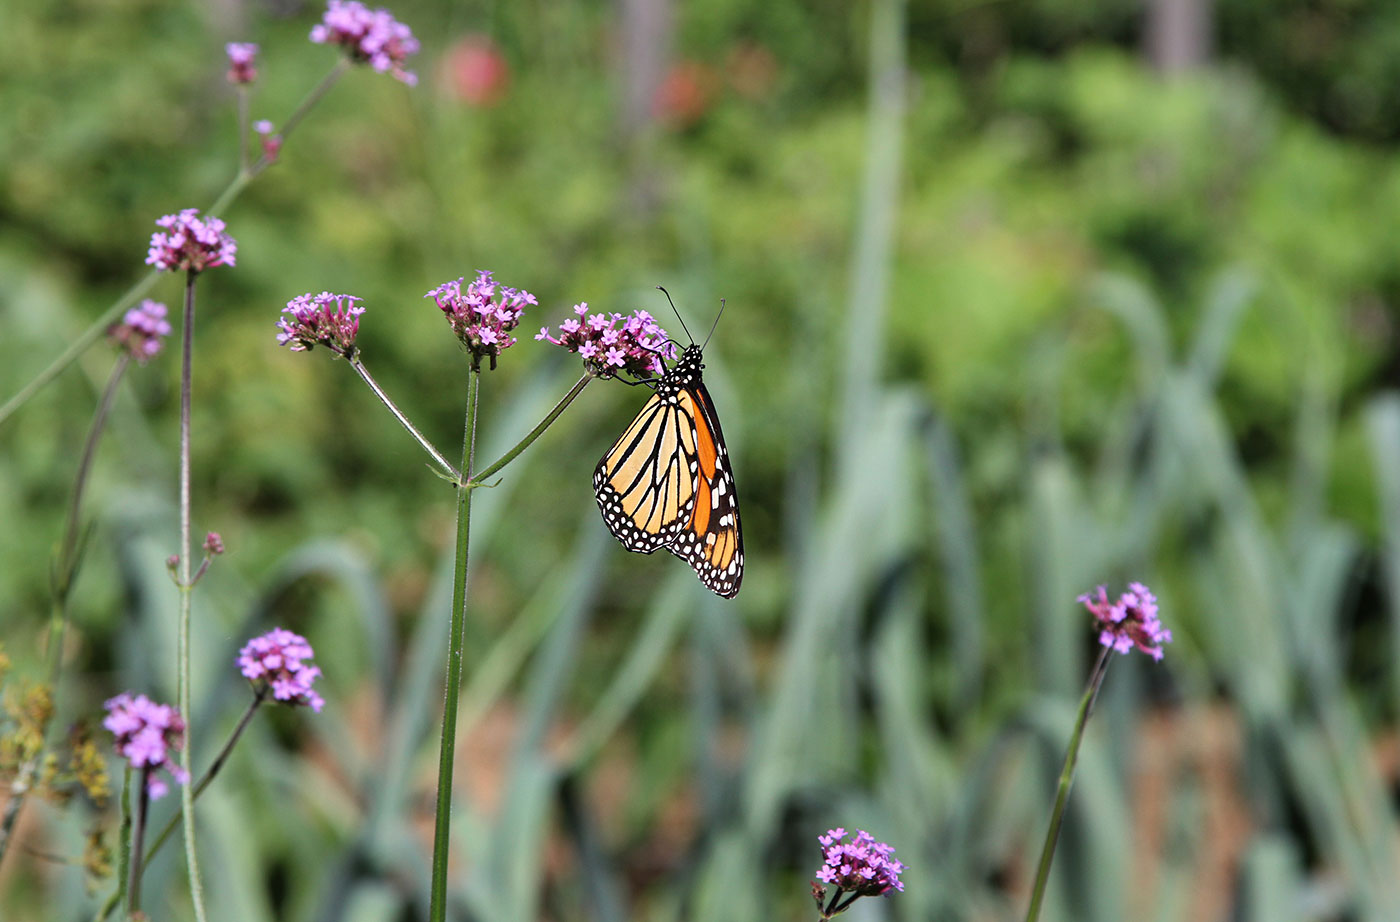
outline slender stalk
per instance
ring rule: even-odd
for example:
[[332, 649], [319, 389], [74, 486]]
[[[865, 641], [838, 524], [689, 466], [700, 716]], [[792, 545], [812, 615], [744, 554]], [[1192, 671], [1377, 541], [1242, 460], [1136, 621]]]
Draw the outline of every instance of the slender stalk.
[[549, 427], [593, 378], [593, 374], [585, 373], [571, 389], [533, 430], [513, 448], [495, 462], [471, 477], [471, 483], [478, 484], [492, 476], [513, 460]]
[[118, 844], [117, 888], [94, 922], [99, 922], [107, 916], [115, 905], [125, 899], [128, 886], [131, 866], [131, 837], [133, 822], [130, 798], [132, 771], [129, 761], [125, 765], [120, 802], [121, 816]]
[[129, 355], [122, 353], [114, 365], [92, 420], [76, 474], [65, 527], [53, 568], [54, 585], [50, 619], [47, 681], [51, 700], [49, 718], [40, 729], [42, 736], [40, 747], [22, 766], [11, 786], [0, 825], [0, 863], [4, 860], [22, 806], [43, 761], [45, 752], [54, 744], [48, 737], [54, 725], [52, 715], [57, 708], [58, 689], [62, 664], [62, 652], [68, 617], [68, 601], [78, 562], [80, 507], [92, 461], [118, 386], [130, 361]]
[[247, 172], [249, 168], [248, 144], [249, 138], [249, 96], [246, 84], [239, 84], [236, 88], [239, 144], [239, 175]]
[[1111, 648], [1103, 646], [1093, 667], [1079, 710], [1058, 784], [1058, 789], [1039, 863], [1025, 922], [1034, 922], [1038, 919], [1065, 810], [1072, 785], [1079, 750], [1085, 729], [1107, 670]]
[[[445, 702], [441, 736], [430, 901], [430, 922], [444, 922], [446, 915], [446, 898], [454, 760], [458, 701], [461, 683], [468, 567], [469, 528], [472, 490], [463, 486], [458, 488], [456, 551], [454, 570], [453, 595], [445, 687]], [[461, 473], [470, 480], [474, 459], [480, 372], [474, 365], [468, 373], [467, 400]]]
[[133, 830], [131, 840], [130, 879], [128, 889], [128, 915], [134, 915], [139, 911], [142, 869], [141, 858], [144, 834], [149, 805], [149, 781], [152, 768], [144, 767], [139, 776], [138, 806], [135, 813]]
[[[179, 460], [179, 528], [178, 573], [179, 607], [177, 699], [179, 711], [187, 720], [181, 748], [182, 766], [188, 774], [191, 765], [190, 676], [190, 630], [192, 594], [191, 569], [190, 434], [192, 385], [192, 359], [196, 272], [190, 270], [187, 274], [183, 312]], [[202, 887], [196, 850], [192, 792], [189, 785], [181, 785], [181, 811], [183, 818], [186, 858], [196, 922], [205, 922]]]
[[434, 460], [443, 471], [451, 476], [459, 484], [463, 475], [442, 454], [411, 422], [398, 408], [370, 374], [357, 353], [347, 359], [351, 366], [397, 420]]
[[[261, 704], [266, 700], [267, 689], [264, 685], [258, 690], [233, 731], [221, 750], [204, 774], [194, 786], [192, 797], [196, 800], [210, 784], [226, 762], [233, 748]], [[167, 824], [149, 846], [144, 856], [144, 862], [148, 864], [164, 843], [173, 833], [180, 821], [180, 815], [171, 817]]]
[[[151, 269], [111, 305], [87, 328], [75, 337], [60, 355], [0, 407], [0, 425], [61, 373], [91, 346], [122, 313], [152, 288], [160, 274], [159, 270]], [[313, 106], [320, 101], [351, 64], [343, 57], [312, 91], [308, 93], [284, 124], [279, 134], [284, 144], [291, 132], [305, 117]], [[204, 213], [218, 215], [227, 209], [249, 183], [273, 162], [263, 155], [250, 167], [240, 169]]]

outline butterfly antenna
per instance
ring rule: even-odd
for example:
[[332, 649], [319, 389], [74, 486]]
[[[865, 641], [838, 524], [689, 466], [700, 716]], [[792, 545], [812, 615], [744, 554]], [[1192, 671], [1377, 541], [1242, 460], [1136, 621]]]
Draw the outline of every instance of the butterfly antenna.
[[708, 344], [709, 340], [713, 335], [718, 324], [719, 320], [722, 315], [726, 304], [726, 300], [722, 298], [721, 301], [721, 308], [712, 326], [712, 328], [701, 347], [702, 351]]
[[693, 345], [694, 342], [693, 337], [689, 332], [678, 310], [675, 306], [668, 291], [663, 286], [657, 286], [658, 290], [661, 290], [666, 296], [673, 310], [681, 324], [682, 328]]

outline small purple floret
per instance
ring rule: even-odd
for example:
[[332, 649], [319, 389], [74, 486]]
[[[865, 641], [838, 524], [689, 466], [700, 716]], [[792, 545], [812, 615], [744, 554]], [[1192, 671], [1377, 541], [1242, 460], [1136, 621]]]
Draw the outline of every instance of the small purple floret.
[[251, 639], [241, 650], [237, 660], [241, 673], [256, 685], [263, 683], [270, 689], [275, 700], [294, 706], [304, 705], [319, 713], [325, 701], [312, 687], [314, 682], [321, 674], [320, 669], [308, 661], [314, 656], [314, 651], [304, 637], [288, 630], [275, 628], [267, 633]]
[[146, 298], [138, 305], [128, 310], [121, 321], [108, 329], [108, 337], [112, 343], [124, 349], [139, 362], [143, 363], [158, 354], [162, 349], [164, 338], [172, 332], [172, 327], [166, 318], [168, 313], [167, 305]]
[[408, 57], [419, 51], [419, 45], [408, 26], [399, 22], [385, 9], [370, 10], [357, 0], [330, 0], [322, 22], [311, 29], [310, 40], [316, 43], [339, 45], [346, 48], [352, 60], [369, 64], [377, 72], [386, 72], [408, 85], [416, 85], [417, 77], [403, 67]]
[[905, 866], [892, 857], [894, 849], [887, 844], [876, 840], [866, 832], [858, 830], [850, 843], [843, 842], [848, 832], [843, 828], [837, 826], [818, 838], [823, 854], [823, 865], [816, 875], [819, 880], [836, 887], [841, 891], [862, 896], [877, 896], [905, 889], [899, 877]]
[[284, 317], [279, 319], [277, 341], [294, 352], [308, 351], [317, 345], [322, 345], [347, 358], [353, 357], [359, 326], [359, 319], [366, 309], [357, 303], [363, 299], [354, 296], [324, 292], [315, 295], [308, 293], [292, 299], [283, 310]]
[[174, 761], [173, 753], [182, 746], [185, 723], [175, 707], [155, 703], [144, 695], [133, 696], [129, 693], [123, 693], [106, 701], [104, 706], [108, 713], [102, 724], [114, 734], [116, 752], [131, 763], [132, 767], [143, 770], [149, 796], [154, 800], [164, 796], [169, 787], [155, 773], [163, 767], [178, 784], [186, 784], [189, 780], [188, 773]]
[[1156, 598], [1144, 584], [1134, 581], [1115, 603], [1109, 601], [1105, 586], [1098, 586], [1094, 592], [1081, 595], [1077, 599], [1098, 620], [1100, 629], [1099, 643], [1125, 655], [1135, 647], [1159, 662], [1164, 656], [1163, 645], [1172, 641], [1172, 632], [1161, 626]]
[[527, 305], [537, 305], [537, 299], [528, 291], [501, 286], [494, 281], [492, 272], [481, 270], [475, 280], [463, 287], [464, 278], [447, 282], [427, 293], [425, 297], [432, 298], [445, 315], [458, 338], [478, 362], [483, 357], [490, 357], [494, 369], [496, 356], [518, 341], [508, 334], [518, 326]]
[[248, 84], [254, 81], [257, 76], [255, 61], [258, 50], [258, 45], [251, 43], [228, 43], [225, 47], [229, 62], [229, 69], [227, 76], [228, 82], [238, 85]]
[[639, 378], [657, 377], [665, 373], [664, 358], [674, 359], [678, 352], [665, 331], [646, 310], [639, 310], [629, 315], [596, 313], [589, 315], [587, 302], [583, 302], [573, 308], [576, 315], [560, 324], [558, 338], [552, 335], [548, 327], [541, 328], [535, 339], [551, 342], [583, 357], [586, 367], [598, 377], [613, 377], [622, 371]]
[[214, 216], [198, 217], [198, 209], [185, 209], [176, 214], [166, 215], [156, 220], [157, 225], [166, 230], [152, 235], [146, 263], [162, 271], [183, 270], [198, 272], [211, 267], [235, 264], [236, 242], [225, 231], [225, 222]]

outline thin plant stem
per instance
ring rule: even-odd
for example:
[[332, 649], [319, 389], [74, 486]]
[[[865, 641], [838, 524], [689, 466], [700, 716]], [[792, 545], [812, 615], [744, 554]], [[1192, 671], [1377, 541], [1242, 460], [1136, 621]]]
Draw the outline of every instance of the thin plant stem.
[[1078, 713], [1059, 780], [1057, 793], [1039, 863], [1025, 922], [1034, 922], [1038, 919], [1059, 834], [1072, 785], [1080, 746], [1084, 732], [1108, 667], [1111, 647], [1103, 647], [1093, 667]]
[[[267, 689], [264, 685], [257, 692], [219, 753], [200, 779], [194, 786], [192, 797], [196, 800], [210, 784], [225, 764], [232, 750], [261, 704], [266, 700]], [[178, 815], [172, 817], [156, 838], [151, 843], [144, 856], [144, 861], [148, 864], [167, 839], [172, 835], [180, 820]]]
[[[0, 407], [0, 425], [67, 368], [105, 333], [106, 329], [127, 309], [152, 288], [160, 275], [160, 270], [151, 269], [125, 292], [82, 332], [75, 337], [63, 352]], [[279, 136], [284, 144], [291, 132], [305, 117], [313, 106], [320, 101], [349, 66], [349, 61], [343, 57], [312, 91], [308, 93], [284, 124]], [[273, 162], [264, 154], [251, 166], [240, 169], [204, 213], [218, 215], [227, 209], [249, 183]]]
[[[430, 922], [444, 922], [446, 915], [447, 882], [457, 711], [461, 683], [468, 567], [469, 528], [472, 490], [463, 485], [458, 487], [456, 553], [454, 567], [453, 595], [445, 685], [445, 702], [441, 736], [430, 897]], [[470, 481], [474, 457], [480, 372], [474, 365], [469, 371], [462, 462], [462, 474]]]
[[249, 136], [249, 97], [247, 84], [239, 84], [236, 89], [239, 143], [239, 174], [247, 173], [249, 166], [248, 146]]
[[[187, 275], [183, 310], [179, 460], [179, 539], [178, 562], [179, 616], [177, 663], [178, 709], [187, 722], [181, 748], [181, 766], [188, 773], [191, 765], [190, 676], [190, 630], [192, 595], [190, 556], [191, 543], [190, 474], [190, 447], [193, 329], [197, 272], [191, 270]], [[189, 785], [181, 785], [181, 811], [183, 818], [186, 860], [196, 921], [205, 922], [205, 910], [196, 849], [192, 792]]]
[[130, 878], [128, 889], [128, 915], [134, 915], [139, 911], [140, 905], [142, 866], [141, 858], [146, 821], [149, 807], [149, 782], [152, 768], [148, 766], [143, 768], [139, 776], [138, 806], [135, 815], [131, 839]]
[[96, 918], [95, 922], [105, 918], [114, 906], [125, 899], [128, 886], [131, 866], [131, 837], [133, 822], [130, 797], [132, 770], [129, 762], [125, 764], [120, 802], [121, 818], [118, 843], [117, 888]]
[[471, 476], [471, 483], [478, 484], [492, 476], [513, 460], [548, 428], [579, 394], [594, 377], [591, 373], [585, 373], [571, 389], [530, 433], [498, 460], [481, 471]]
[[116, 361], [93, 416], [75, 477], [65, 528], [54, 563], [53, 577], [54, 581], [50, 618], [47, 680], [50, 697], [49, 717], [40, 728], [41, 745], [21, 768], [11, 788], [0, 823], [0, 863], [4, 860], [21, 809], [46, 752], [54, 744], [48, 737], [53, 727], [52, 716], [57, 707], [58, 689], [62, 665], [62, 652], [68, 618], [68, 598], [78, 566], [80, 507], [92, 461], [119, 384], [130, 362], [129, 354], [122, 352]]
[[351, 366], [366, 384], [403, 427], [433, 459], [441, 469], [459, 483], [463, 480], [461, 473], [442, 454], [411, 422], [399, 409], [370, 374], [357, 353], [347, 358]]

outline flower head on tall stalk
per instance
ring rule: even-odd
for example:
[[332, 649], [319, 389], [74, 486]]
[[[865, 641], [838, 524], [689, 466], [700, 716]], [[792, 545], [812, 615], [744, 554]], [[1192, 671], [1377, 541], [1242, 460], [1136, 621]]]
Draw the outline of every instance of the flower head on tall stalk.
[[382, 8], [371, 10], [356, 0], [329, 0], [322, 22], [311, 29], [310, 40], [315, 43], [338, 45], [346, 49], [351, 59], [358, 63], [368, 63], [375, 71], [390, 74], [407, 85], [416, 85], [417, 75], [403, 69], [408, 57], [416, 53], [420, 46], [408, 26], [396, 20], [390, 12]]
[[256, 56], [258, 51], [258, 45], [251, 43], [227, 43], [225, 48], [229, 63], [229, 69], [226, 76], [229, 82], [236, 85], [246, 85], [256, 80], [257, 72], [255, 65]]
[[302, 635], [280, 628], [275, 628], [265, 634], [252, 638], [241, 650], [237, 660], [241, 673], [259, 688], [270, 689], [273, 700], [293, 706], [304, 705], [319, 713], [325, 701], [311, 686], [321, 674], [320, 668], [308, 662], [314, 655], [313, 649]]
[[599, 377], [611, 377], [624, 372], [639, 378], [661, 376], [665, 371], [663, 359], [676, 359], [677, 349], [666, 332], [646, 310], [639, 310], [627, 315], [616, 313], [589, 313], [587, 301], [574, 306], [573, 311], [576, 316], [561, 322], [558, 337], [553, 336], [548, 327], [542, 327], [535, 339], [550, 342], [580, 355], [591, 373]]
[[161, 352], [165, 337], [173, 331], [167, 318], [168, 310], [165, 304], [145, 298], [140, 304], [129, 309], [120, 321], [108, 329], [108, 338], [113, 344], [124, 350], [139, 363], [143, 363]]
[[518, 325], [527, 305], [537, 305], [537, 298], [527, 291], [503, 286], [494, 281], [493, 272], [482, 270], [472, 282], [463, 287], [464, 277], [447, 282], [428, 292], [424, 297], [432, 298], [448, 320], [454, 333], [473, 357], [473, 367], [478, 367], [482, 357], [489, 357], [491, 369], [495, 369], [497, 356], [518, 341], [510, 334]]
[[317, 345], [322, 345], [341, 356], [351, 359], [355, 352], [355, 342], [359, 328], [359, 319], [366, 309], [358, 304], [362, 299], [354, 296], [324, 292], [314, 295], [309, 293], [292, 298], [282, 312], [287, 316], [279, 319], [277, 341], [294, 352], [308, 351]]
[[1164, 656], [1163, 645], [1172, 641], [1172, 632], [1160, 624], [1156, 598], [1144, 584], [1133, 581], [1114, 603], [1109, 601], [1105, 586], [1099, 585], [1093, 593], [1085, 593], [1077, 598], [1098, 621], [1100, 629], [1099, 643], [1121, 654], [1127, 654], [1135, 647], [1159, 662]]
[[155, 772], [163, 767], [178, 784], [188, 784], [189, 774], [174, 761], [173, 753], [182, 745], [185, 723], [178, 709], [169, 705], [157, 704], [144, 695], [133, 696], [129, 693], [123, 693], [106, 701], [104, 706], [108, 713], [102, 725], [115, 735], [115, 750], [135, 768], [143, 771], [149, 796], [154, 800], [164, 796], [168, 789], [164, 781]]
[[152, 234], [146, 263], [162, 271], [182, 270], [197, 272], [217, 266], [234, 266], [237, 246], [235, 240], [225, 232], [225, 222], [211, 214], [201, 218], [197, 209], [190, 208], [157, 219], [155, 223], [165, 230]]
[[838, 826], [817, 838], [822, 848], [823, 864], [816, 874], [817, 879], [836, 888], [829, 902], [826, 887], [813, 882], [812, 892], [822, 918], [828, 919], [844, 911], [857, 899], [864, 896], [877, 896], [904, 891], [904, 886], [899, 877], [905, 866], [892, 857], [894, 849], [887, 844], [876, 840], [866, 832], [859, 830], [850, 842], [844, 842], [848, 831]]

